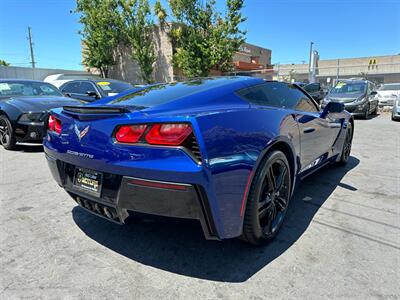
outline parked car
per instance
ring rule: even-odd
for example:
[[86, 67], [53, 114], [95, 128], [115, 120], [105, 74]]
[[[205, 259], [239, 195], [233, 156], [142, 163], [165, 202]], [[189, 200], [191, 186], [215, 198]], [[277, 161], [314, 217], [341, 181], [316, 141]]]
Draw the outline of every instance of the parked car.
[[398, 96], [400, 96], [400, 83], [391, 83], [387, 84], [383, 84], [377, 91], [377, 95], [379, 102], [379, 106], [390, 106], [394, 105], [394, 103]]
[[25, 80], [0, 79], [0, 144], [6, 149], [10, 150], [15, 148], [17, 142], [42, 142], [42, 139], [46, 132], [48, 110], [52, 108], [59, 107], [66, 105], [79, 105], [83, 102], [64, 97], [58, 89], [52, 85], [41, 81]]
[[299, 86], [299, 87], [303, 87], [307, 85], [307, 83], [301, 82], [296, 82], [292, 83], [295, 84]]
[[392, 108], [392, 117], [391, 115], [392, 120], [400, 120], [400, 96], [399, 94], [396, 98], [396, 99]]
[[76, 73], [78, 74], [55, 74], [47, 76], [43, 81], [52, 84], [58, 88], [65, 83], [70, 81], [73, 80], [97, 80], [102, 78], [98, 76], [91, 74], [82, 74]]
[[367, 119], [370, 114], [377, 114], [378, 110], [378, 100], [376, 96], [377, 92], [375, 91], [374, 84], [367, 80], [350, 79], [348, 80], [342, 80], [337, 83], [329, 92], [325, 97], [322, 103], [322, 109], [330, 102], [339, 102], [344, 104], [346, 110], [355, 116], [360, 116]]
[[345, 111], [343, 103], [329, 102], [322, 113], [314, 100], [296, 85], [250, 77], [215, 77], [178, 83], [153, 85], [101, 105], [71, 106], [53, 110], [49, 119], [48, 135], [44, 142], [47, 161], [56, 182], [68, 192], [78, 205], [97, 215], [121, 224], [131, 212], [139, 212], [200, 220], [206, 239], [225, 239], [241, 236], [250, 243], [259, 244], [274, 238], [283, 222], [296, 182], [329, 163], [346, 164], [350, 154], [354, 125], [352, 115]]
[[325, 95], [324, 89], [322, 87], [320, 83], [310, 83], [312, 84], [308, 84], [302, 87], [308, 94], [312, 96], [315, 101], [319, 104], [324, 97]]
[[124, 91], [135, 88], [129, 83], [121, 81], [116, 80], [104, 79], [99, 79], [97, 80], [73, 80], [61, 85], [60, 89], [63, 94], [68, 97], [79, 99], [89, 102], [95, 101], [104, 97], [114, 96]]

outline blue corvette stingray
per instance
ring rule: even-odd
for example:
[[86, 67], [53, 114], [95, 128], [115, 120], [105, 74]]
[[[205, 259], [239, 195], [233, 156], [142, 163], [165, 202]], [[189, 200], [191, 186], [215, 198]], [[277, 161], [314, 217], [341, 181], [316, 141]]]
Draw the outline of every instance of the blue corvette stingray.
[[52, 110], [48, 125], [48, 133], [44, 143], [46, 157], [54, 178], [80, 206], [97, 215], [122, 224], [130, 213], [138, 212], [199, 220], [207, 239], [226, 239], [240, 236], [251, 243], [260, 244], [273, 238], [281, 227], [296, 183], [305, 176], [330, 163], [345, 164], [350, 154], [354, 126], [352, 116], [345, 111], [342, 103], [330, 102], [321, 112], [312, 98], [296, 85], [247, 77], [216, 77], [183, 82], [148, 86], [116, 98], [82, 106], [68, 106]]

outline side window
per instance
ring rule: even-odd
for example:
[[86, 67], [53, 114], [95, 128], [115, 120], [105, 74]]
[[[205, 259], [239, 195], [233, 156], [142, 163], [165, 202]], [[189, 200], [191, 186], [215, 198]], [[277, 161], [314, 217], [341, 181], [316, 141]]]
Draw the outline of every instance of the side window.
[[293, 95], [291, 91], [294, 87], [289, 87], [286, 83], [280, 82], [268, 82], [249, 88], [238, 91], [238, 95], [246, 100], [251, 103], [257, 105], [268, 106], [272, 106], [286, 108], [292, 108], [297, 104], [297, 99]]
[[93, 84], [89, 83], [91, 82], [85, 82], [83, 81], [80, 83], [79, 92], [77, 93], [82, 94], [86, 94], [88, 92], [96, 92], [95, 88], [94, 88]]
[[78, 93], [79, 86], [79, 82], [70, 82], [72, 83], [67, 83], [62, 89], [61, 91], [64, 93]]
[[318, 109], [312, 100], [298, 88], [294, 85], [288, 84], [281, 82], [268, 82], [256, 86], [238, 91], [238, 95], [253, 104], [264, 106], [273, 106], [277, 107], [294, 109], [309, 112], [318, 112]]
[[294, 96], [297, 100], [295, 107], [296, 110], [310, 112], [318, 112], [318, 110], [317, 108], [311, 99], [308, 98], [301, 90], [297, 89], [295, 90], [293, 90], [293, 98]]

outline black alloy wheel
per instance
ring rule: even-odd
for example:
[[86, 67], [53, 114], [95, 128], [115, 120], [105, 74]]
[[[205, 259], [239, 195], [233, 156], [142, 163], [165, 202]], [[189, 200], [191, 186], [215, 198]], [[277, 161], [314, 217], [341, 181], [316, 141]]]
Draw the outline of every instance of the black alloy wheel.
[[341, 156], [339, 161], [338, 162], [339, 165], [344, 165], [347, 163], [350, 156], [352, 144], [353, 130], [352, 124], [349, 122], [347, 126], [345, 141], [344, 142]]
[[287, 210], [291, 194], [291, 180], [289, 164], [285, 155], [280, 151], [273, 151], [266, 157], [264, 165], [257, 172], [253, 180], [253, 183], [249, 193], [246, 210], [243, 228], [243, 238], [249, 242], [258, 245], [270, 240], [277, 234], [284, 220]]
[[5, 149], [10, 150], [14, 149], [16, 144], [15, 136], [13, 130], [12, 126], [10, 122], [6, 116], [2, 115], [0, 115], [0, 143]]

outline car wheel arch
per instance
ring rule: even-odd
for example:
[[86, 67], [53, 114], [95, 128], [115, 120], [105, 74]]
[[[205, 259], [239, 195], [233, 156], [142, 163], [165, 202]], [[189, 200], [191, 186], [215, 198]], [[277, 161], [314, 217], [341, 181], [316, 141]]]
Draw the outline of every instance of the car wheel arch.
[[[293, 192], [295, 184], [295, 180], [297, 171], [297, 167], [299, 163], [299, 159], [296, 155], [293, 147], [290, 142], [283, 139], [278, 139], [270, 142], [260, 154], [256, 162], [251, 171], [249, 180], [250, 186], [253, 184], [254, 176], [259, 168], [263, 167], [263, 164], [269, 153], [276, 151], [281, 151], [285, 155], [288, 160], [291, 174], [292, 192]], [[248, 195], [246, 195], [244, 206], [244, 210], [247, 204], [247, 199]]]
[[244, 212], [247, 207], [248, 194], [248, 190], [254, 183], [255, 174], [257, 173], [258, 169], [263, 167], [263, 165], [269, 154], [275, 151], [281, 151], [286, 157], [288, 161], [291, 174], [291, 179], [292, 189], [291, 193], [292, 195], [295, 187], [295, 181], [297, 169], [299, 162], [299, 158], [296, 156], [294, 148], [290, 143], [283, 138], [279, 138], [269, 143], [261, 153], [250, 173], [249, 178], [249, 183], [245, 193], [245, 197], [243, 200], [241, 212], [242, 219], [241, 230], [243, 230]]

